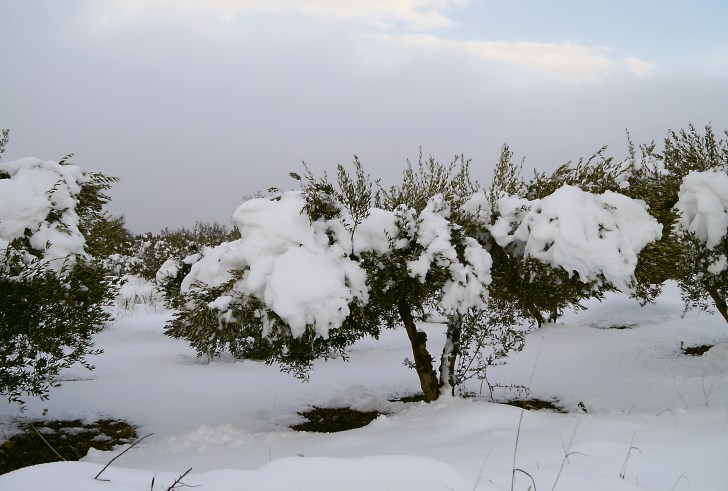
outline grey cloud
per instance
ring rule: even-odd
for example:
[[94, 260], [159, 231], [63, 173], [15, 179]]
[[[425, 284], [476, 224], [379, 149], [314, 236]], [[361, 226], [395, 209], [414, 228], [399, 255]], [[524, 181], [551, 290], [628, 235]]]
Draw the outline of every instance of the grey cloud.
[[508, 142], [518, 155], [526, 156], [526, 164], [544, 170], [609, 144], [615, 155], [625, 150], [624, 128], [631, 128], [635, 142], [662, 138], [668, 129], [682, 127], [691, 121], [701, 126], [711, 119], [716, 129], [728, 128], [728, 109], [724, 91], [726, 79], [675, 75], [638, 79], [623, 78], [600, 84], [565, 85], [558, 82], [532, 79], [519, 72], [504, 72], [501, 65], [445, 54], [388, 52], [386, 47], [349, 30], [350, 25], [308, 21], [287, 17], [242, 23], [239, 34], [213, 36], [172, 23], [150, 21], [102, 32], [86, 29], [73, 9], [56, 9], [37, 20], [18, 1], [14, 21], [1, 21], [0, 41], [15, 48], [3, 61], [4, 74], [0, 80], [0, 126], [12, 129], [6, 160], [31, 155], [53, 160], [75, 151], [77, 164], [122, 178], [113, 191], [112, 212], [125, 215], [133, 231], [193, 225], [196, 220], [226, 220], [244, 196], [274, 185], [285, 189], [294, 185], [287, 174], [305, 160], [315, 172], [334, 171], [336, 163], [349, 163], [356, 152], [372, 175], [393, 183], [399, 176], [407, 158], [416, 159], [419, 147], [443, 161], [460, 152], [473, 159], [475, 177], [486, 183], [502, 142]]

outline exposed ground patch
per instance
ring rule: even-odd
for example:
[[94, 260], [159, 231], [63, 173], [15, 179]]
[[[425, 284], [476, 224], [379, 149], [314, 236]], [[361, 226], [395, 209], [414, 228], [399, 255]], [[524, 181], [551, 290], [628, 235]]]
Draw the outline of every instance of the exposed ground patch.
[[390, 399], [388, 400], [391, 402], [400, 402], [407, 403], [420, 402], [425, 400], [425, 397], [423, 393], [414, 393], [416, 394], [407, 395]]
[[632, 329], [638, 327], [638, 325], [636, 324], [610, 324], [608, 325], [596, 325], [592, 326], [595, 327], [599, 329], [614, 330], [627, 330]]
[[117, 445], [131, 443], [136, 437], [136, 430], [126, 422], [118, 420], [100, 420], [90, 424], [85, 424], [78, 420], [66, 421], [58, 420], [54, 421], [41, 421], [20, 424], [21, 433], [13, 436], [0, 445], [0, 475], [24, 467], [63, 460], [76, 461], [84, 457], [91, 447], [105, 451], [111, 450]]
[[506, 401], [503, 403], [505, 404], [529, 410], [548, 410], [560, 413], [567, 413], [564, 409], [558, 406], [552, 401], [543, 400], [541, 399], [532, 398], [530, 399], [525, 399]]
[[309, 421], [294, 425], [293, 424], [290, 428], [296, 431], [301, 431], [320, 432], [327, 433], [345, 431], [366, 426], [372, 421], [382, 414], [376, 411], [366, 412], [359, 411], [348, 408], [325, 408], [313, 407], [310, 410], [298, 413]]
[[681, 352], [685, 355], [692, 356], [702, 356], [706, 352], [711, 349], [714, 345], [708, 345], [708, 344], [693, 346], [685, 346], [682, 342], [680, 347]]

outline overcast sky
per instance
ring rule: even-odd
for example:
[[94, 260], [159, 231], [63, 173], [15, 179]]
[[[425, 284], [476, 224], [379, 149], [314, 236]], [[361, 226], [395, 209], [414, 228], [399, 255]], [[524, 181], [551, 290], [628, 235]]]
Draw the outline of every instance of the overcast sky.
[[194, 225], [195, 221], [227, 221], [244, 196], [275, 186], [284, 189], [295, 187], [287, 172], [301, 170], [303, 160], [317, 173], [350, 163], [356, 153], [372, 176], [394, 184], [408, 159], [417, 160], [419, 148], [443, 162], [460, 153], [471, 158], [475, 177], [486, 184], [502, 143], [508, 143], [528, 167], [545, 170], [592, 153], [606, 143], [612, 156], [625, 156], [627, 128], [636, 143], [663, 139], [668, 130], [711, 123], [716, 131], [728, 130], [728, 3], [724, 0], [615, 0], [600, 2], [565, 0], [0, 0], [0, 127], [12, 130], [4, 161], [32, 155], [51, 161], [75, 152], [74, 162], [87, 170], [98, 170], [122, 179], [113, 189], [111, 212], [124, 215], [133, 232]]

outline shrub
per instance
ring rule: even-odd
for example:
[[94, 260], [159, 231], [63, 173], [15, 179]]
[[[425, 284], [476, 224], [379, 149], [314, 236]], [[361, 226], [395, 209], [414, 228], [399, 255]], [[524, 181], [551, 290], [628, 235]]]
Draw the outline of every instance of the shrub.
[[125, 272], [140, 276], [145, 279], [155, 282], [161, 291], [168, 306], [175, 309], [182, 300], [180, 296], [180, 286], [184, 277], [189, 273], [191, 265], [207, 247], [213, 247], [225, 241], [235, 239], [235, 233], [228, 230], [225, 226], [215, 223], [197, 222], [192, 230], [184, 228], [175, 230], [163, 229], [159, 234], [147, 233], [136, 237], [129, 269]]

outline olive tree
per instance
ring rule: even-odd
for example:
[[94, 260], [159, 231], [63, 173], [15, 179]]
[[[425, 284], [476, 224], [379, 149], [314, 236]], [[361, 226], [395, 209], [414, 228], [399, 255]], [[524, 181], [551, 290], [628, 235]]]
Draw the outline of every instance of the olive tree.
[[[387, 188], [367, 176], [357, 159], [353, 176], [340, 165], [333, 183], [325, 176], [317, 178], [307, 169], [303, 177], [292, 174], [301, 184], [301, 191], [283, 192], [245, 202], [233, 214], [241, 238], [207, 250], [181, 283], [185, 301], [166, 329], [168, 335], [189, 340], [199, 353], [211, 356], [227, 350], [237, 357], [263, 359], [305, 377], [314, 359], [346, 354], [348, 347], [363, 336], [378, 337], [383, 328], [403, 327], [410, 343], [412, 358], [406, 362], [416, 370], [425, 400], [430, 401], [523, 346], [523, 333], [513, 327], [519, 315], [509, 308], [516, 305], [532, 316], [535, 309], [519, 290], [510, 289], [505, 274], [493, 282], [492, 271], [521, 268], [524, 263], [554, 275], [540, 277], [539, 290], [565, 295], [556, 282], [548, 286], [543, 278], [555, 278], [581, 285], [581, 298], [600, 284], [628, 289], [640, 247], [659, 236], [659, 226], [647, 213], [643, 204], [613, 192], [594, 194], [569, 185], [554, 186], [554, 191], [540, 199], [513, 195], [528, 190], [527, 186], [492, 188], [490, 197], [470, 178], [469, 163], [459, 156], [449, 165], [441, 165], [431, 158], [406, 167], [401, 183]], [[444, 318], [445, 342], [439, 354], [439, 368], [418, 323], [434, 312]], [[583, 244], [596, 250], [581, 264], [566, 259]], [[540, 237], [530, 231], [541, 228], [554, 237]], [[569, 233], [571, 221], [577, 221], [581, 229]], [[496, 263], [504, 258], [511, 262], [505, 267]], [[508, 175], [507, 165], [498, 172]], [[575, 301], [568, 296], [564, 304]]]
[[668, 132], [662, 153], [658, 152], [654, 143], [641, 146], [639, 158], [630, 141], [631, 156], [625, 164], [624, 194], [645, 201], [653, 214], [663, 226], [664, 231], [662, 239], [648, 246], [642, 255], [637, 269], [638, 297], [644, 301], [652, 301], [666, 280], [675, 280], [680, 287], [686, 311], [691, 309], [710, 310], [711, 304], [728, 321], [726, 302], [728, 295], [728, 273], [724, 265], [728, 249], [726, 236], [728, 201], [726, 194], [728, 175], [728, 141], [718, 139], [709, 125], [702, 133], [690, 124], [687, 129]]
[[[10, 162], [0, 162], [0, 305], [0, 391], [11, 401], [23, 404], [22, 395], [47, 397], [49, 387], [58, 385], [59, 371], [76, 363], [92, 368], [86, 357], [99, 352], [93, 348], [92, 337], [111, 317], [103, 307], [110, 301], [114, 289], [106, 270], [87, 251], [88, 244], [84, 234], [106, 217], [102, 209], [108, 198], [104, 193], [114, 180], [99, 173], [88, 173], [64, 159], [58, 163], [28, 158]], [[0, 141], [0, 154], [7, 137]]]
[[[430, 159], [406, 168], [401, 185], [383, 189], [369, 179], [357, 159], [353, 177], [339, 166], [335, 184], [307, 172], [304, 178], [294, 174], [301, 182], [302, 190], [247, 201], [233, 214], [242, 238], [210, 250], [193, 268], [181, 286], [189, 299], [167, 328], [169, 335], [189, 339], [201, 354], [226, 349], [241, 357], [255, 357], [278, 363], [304, 377], [314, 358], [346, 354], [346, 348], [363, 336], [378, 337], [383, 327], [403, 326], [412, 347], [411, 365], [416, 369], [426, 401], [437, 399], [443, 380], [451, 380], [447, 370], [437, 374], [426, 344], [427, 336], [416, 323], [435, 308], [449, 315], [464, 315], [485, 305], [491, 258], [480, 243], [458, 221], [465, 216], [459, 209], [473, 190], [465, 163], [459, 158], [445, 167]], [[451, 367], [449, 347], [442, 356]]]

